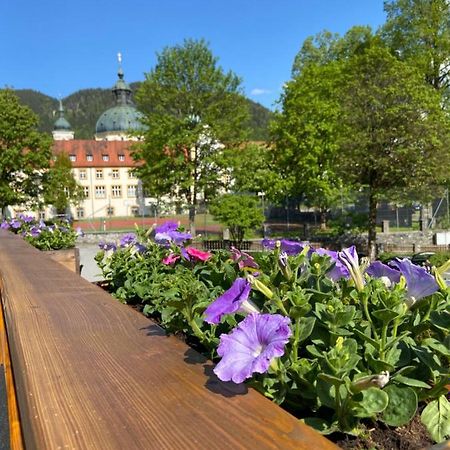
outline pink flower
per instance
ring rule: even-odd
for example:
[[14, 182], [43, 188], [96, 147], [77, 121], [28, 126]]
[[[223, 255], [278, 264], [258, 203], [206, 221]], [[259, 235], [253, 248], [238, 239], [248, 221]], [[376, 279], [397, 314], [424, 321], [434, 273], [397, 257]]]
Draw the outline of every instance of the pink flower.
[[166, 265], [171, 265], [175, 263], [179, 258], [180, 260], [180, 256], [173, 253], [167, 256], [167, 257], [162, 260], [162, 263]]
[[207, 261], [212, 255], [211, 253], [202, 251], [192, 247], [187, 247], [186, 250], [187, 254], [195, 259], [199, 260], [200, 261]]
[[256, 268], [255, 269], [259, 268], [258, 264], [255, 262], [254, 258], [247, 253], [246, 252], [242, 252], [238, 249], [232, 246], [231, 249], [231, 259], [236, 262], [238, 262], [238, 266], [241, 271], [244, 267], [252, 268]]

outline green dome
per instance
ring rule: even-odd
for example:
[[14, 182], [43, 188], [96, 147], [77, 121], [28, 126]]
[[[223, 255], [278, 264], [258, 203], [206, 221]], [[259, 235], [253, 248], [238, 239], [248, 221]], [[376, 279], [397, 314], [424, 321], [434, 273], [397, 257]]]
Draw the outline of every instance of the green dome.
[[124, 75], [121, 67], [119, 67], [118, 75], [118, 79], [112, 90], [116, 101], [116, 105], [102, 113], [96, 124], [96, 133], [115, 132], [125, 132], [129, 130], [145, 130], [140, 120], [143, 116], [135, 107], [131, 99], [132, 90], [131, 89], [124, 79]]
[[142, 130], [143, 128], [140, 120], [143, 116], [134, 106], [127, 104], [121, 104], [123, 105], [118, 105], [111, 108], [106, 111], [101, 115], [96, 124], [96, 133], [111, 132], [122, 132], [130, 130]]
[[60, 101], [59, 99], [59, 110], [58, 108], [59, 117], [55, 122], [53, 127], [54, 131], [61, 130], [66, 130], [71, 131], [71, 126], [68, 121], [64, 118], [64, 110], [61, 99]]
[[53, 128], [55, 131], [60, 130], [71, 130], [71, 127], [69, 123], [64, 117], [61, 117], [56, 120], [56, 121]]

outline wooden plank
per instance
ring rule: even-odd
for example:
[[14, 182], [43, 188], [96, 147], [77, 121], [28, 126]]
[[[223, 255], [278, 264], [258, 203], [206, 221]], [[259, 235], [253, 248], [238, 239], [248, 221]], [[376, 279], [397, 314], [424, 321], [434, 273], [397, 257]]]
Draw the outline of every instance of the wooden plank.
[[57, 262], [75, 273], [80, 274], [80, 260], [79, 249], [75, 247], [76, 248], [56, 250], [45, 251], [44, 254], [48, 256], [53, 260]]
[[26, 449], [76, 448], [81, 449], [242, 449], [247, 448], [270, 449], [333, 449], [337, 447], [252, 389], [218, 381], [212, 374], [213, 364], [175, 338], [165, 336], [161, 328], [137, 312], [115, 300], [105, 292], [47, 258], [16, 236], [2, 230], [0, 234], [0, 274], [3, 286], [2, 297], [24, 440]]
[[3, 368], [2, 375], [4, 378], [4, 383], [6, 390], [6, 400], [8, 421], [9, 433], [9, 450], [23, 450], [23, 444], [20, 421], [15, 388], [12, 370], [8, 343], [4, 319], [3, 309], [0, 307], [0, 364]]

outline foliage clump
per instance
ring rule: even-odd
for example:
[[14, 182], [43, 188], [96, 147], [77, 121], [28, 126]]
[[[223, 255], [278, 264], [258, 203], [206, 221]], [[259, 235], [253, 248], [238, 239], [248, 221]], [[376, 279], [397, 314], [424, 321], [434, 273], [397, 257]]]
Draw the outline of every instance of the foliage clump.
[[360, 261], [353, 246], [340, 252], [310, 248], [307, 244], [294, 241], [263, 241], [268, 251], [252, 256], [237, 249], [212, 254], [193, 249], [191, 241], [174, 243], [178, 235], [156, 230], [157, 243], [150, 239], [150, 232], [137, 231], [132, 241], [120, 245], [104, 244], [96, 259], [115, 296], [125, 302], [143, 303], [145, 313], [158, 316], [171, 332], [183, 332], [201, 342], [209, 355], [219, 361], [214, 370], [221, 380], [239, 382], [245, 380], [272, 400], [287, 407], [305, 421], [323, 433], [341, 432], [360, 434], [365, 425], [378, 420], [395, 427], [408, 423], [424, 405], [421, 418], [434, 440], [440, 442], [450, 436], [450, 405], [448, 399], [450, 349], [450, 291], [442, 277], [442, 269], [432, 268], [432, 274], [407, 260], [397, 259], [389, 265]]

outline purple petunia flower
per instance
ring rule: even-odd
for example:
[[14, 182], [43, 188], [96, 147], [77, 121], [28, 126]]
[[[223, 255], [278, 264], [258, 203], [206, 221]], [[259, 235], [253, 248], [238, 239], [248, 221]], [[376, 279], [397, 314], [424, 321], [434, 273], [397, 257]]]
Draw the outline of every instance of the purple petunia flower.
[[338, 252], [321, 248], [319, 248], [314, 251], [321, 256], [327, 256], [335, 263], [333, 267], [326, 274], [328, 278], [335, 282], [342, 278], [350, 279], [350, 274], [348, 270], [340, 260], [338, 257]]
[[[287, 253], [287, 255], [292, 256], [299, 254], [308, 244], [300, 242], [282, 239], [278, 242], [280, 242], [280, 247], [281, 251]], [[275, 240], [264, 239], [262, 242], [263, 247], [271, 249], [275, 248], [277, 241]]]
[[5, 220], [0, 224], [0, 228], [2, 229], [5, 229], [6, 230], [10, 228], [10, 224]]
[[120, 240], [120, 247], [126, 247], [135, 244], [137, 241], [136, 235], [133, 233], [127, 233], [123, 235]]
[[28, 216], [24, 214], [20, 213], [22, 214], [19, 214], [19, 219], [26, 223], [30, 223], [34, 221], [34, 217], [32, 216]]
[[365, 272], [370, 276], [376, 278], [381, 278], [385, 283], [388, 287], [393, 283], [398, 283], [400, 280], [401, 272], [385, 264], [380, 261], [373, 261], [369, 266]]
[[391, 265], [398, 268], [406, 280], [408, 298], [411, 300], [411, 306], [417, 301], [436, 292], [439, 288], [434, 277], [427, 272], [425, 268], [415, 265], [407, 258], [401, 260], [397, 258], [396, 260], [391, 261]]
[[21, 227], [22, 223], [22, 222], [16, 219], [12, 219], [10, 223], [10, 224], [12, 228], [17, 229]]
[[178, 227], [178, 225], [176, 222], [170, 221], [166, 221], [161, 225], [155, 228], [155, 232], [156, 234], [161, 233], [165, 233], [171, 231], [176, 231]]
[[247, 316], [238, 326], [227, 335], [223, 333], [220, 337], [220, 342], [217, 351], [222, 358], [213, 371], [221, 381], [232, 381], [236, 383], [240, 383], [251, 377], [253, 373], [265, 373], [268, 369], [272, 359], [283, 355], [285, 346], [292, 334], [290, 327], [290, 318], [277, 314], [262, 314], [252, 313]]
[[354, 282], [356, 288], [360, 291], [364, 289], [364, 281], [359, 264], [359, 260], [358, 255], [356, 251], [356, 247], [354, 245], [344, 249], [338, 253], [338, 258], [348, 271], [351, 277]]
[[77, 227], [75, 231], [77, 236], [79, 237], [83, 237], [85, 234], [81, 228], [82, 227]]
[[251, 290], [251, 284], [244, 278], [237, 278], [229, 289], [226, 291], [212, 303], [207, 308], [205, 311], [206, 321], [211, 324], [218, 324], [220, 321], [223, 315], [233, 313], [239, 310], [243, 302], [247, 301]]
[[155, 242], [160, 245], [169, 246], [171, 242], [173, 242], [178, 245], [180, 245], [184, 242], [191, 239], [192, 235], [189, 233], [180, 232], [175, 230], [169, 230], [165, 232], [159, 232], [155, 234]]
[[138, 253], [145, 253], [145, 252], [147, 249], [148, 248], [144, 245], [138, 242], [135, 242], [134, 245], [134, 247]]
[[111, 242], [109, 242], [101, 241], [98, 245], [101, 250], [107, 251], [111, 250], [116, 251], [117, 247], [115, 243]]
[[36, 226], [32, 226], [30, 229], [30, 235], [33, 237], [37, 237], [41, 234], [42, 230], [38, 227]]

